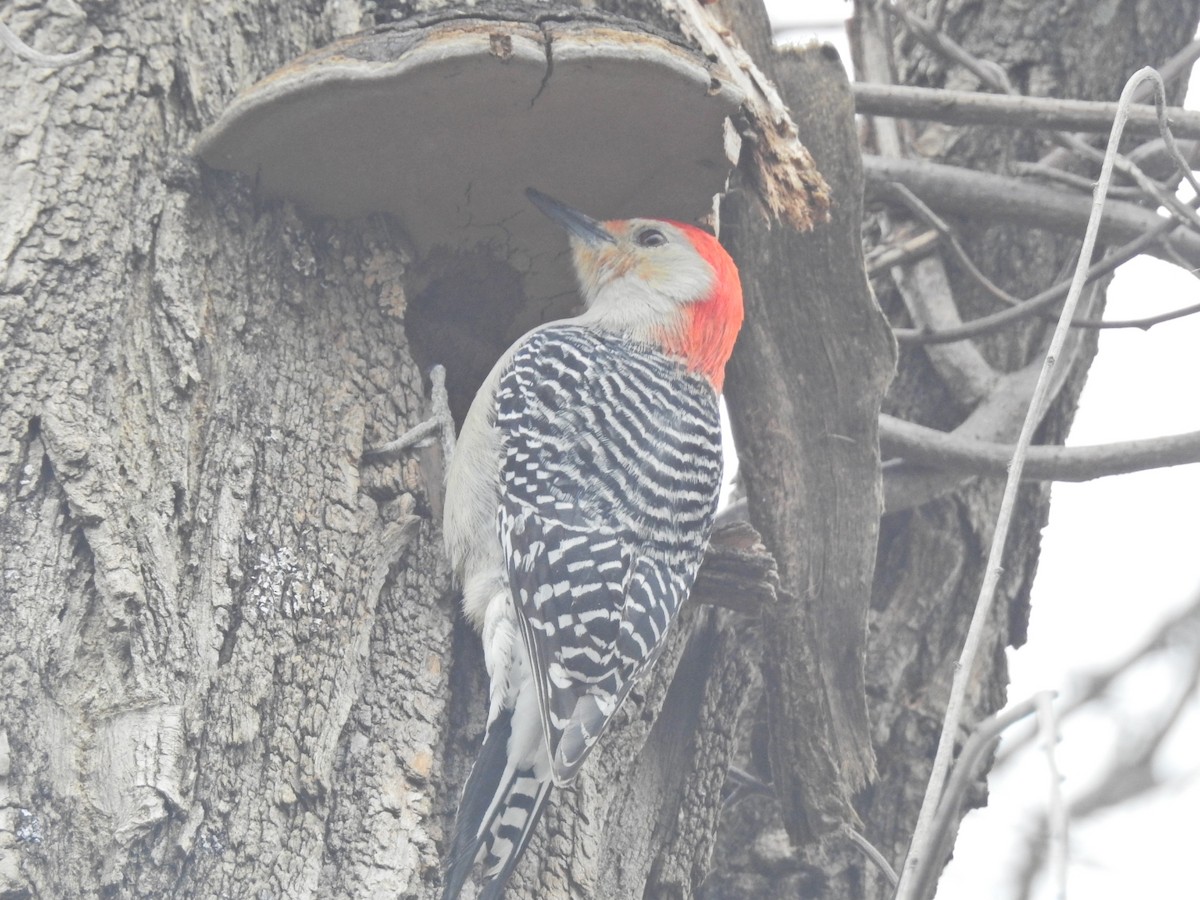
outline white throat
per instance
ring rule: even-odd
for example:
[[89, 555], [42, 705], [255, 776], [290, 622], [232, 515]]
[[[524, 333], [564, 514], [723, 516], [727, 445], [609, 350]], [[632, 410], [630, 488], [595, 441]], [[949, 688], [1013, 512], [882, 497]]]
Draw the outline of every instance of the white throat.
[[680, 302], [652, 288], [642, 279], [626, 276], [610, 282], [599, 289], [587, 301], [587, 308], [574, 321], [629, 335], [637, 340], [648, 341], [660, 337], [663, 332], [674, 330], [682, 325], [683, 306]]

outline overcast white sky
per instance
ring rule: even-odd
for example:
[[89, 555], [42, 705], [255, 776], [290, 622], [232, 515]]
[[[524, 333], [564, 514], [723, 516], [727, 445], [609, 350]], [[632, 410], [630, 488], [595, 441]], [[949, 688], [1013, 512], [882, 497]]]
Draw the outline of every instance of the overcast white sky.
[[[1200, 591], [1200, 464], [1075, 484], [1055, 484], [1036, 583], [1028, 644], [1011, 654], [1010, 702], [1020, 701], [1043, 689], [1068, 690], [1074, 676], [1102, 666], [1131, 648]], [[1200, 844], [1200, 703], [1193, 695], [1190, 710], [1161, 756], [1161, 772], [1170, 787], [1071, 828], [1068, 896], [1101, 899], [1200, 897], [1193, 860]], [[1091, 444], [1200, 430], [1200, 317], [1189, 317], [1150, 329], [1104, 331], [1068, 444]], [[1045, 803], [1047, 775], [1041, 755], [1029, 753], [990, 779], [990, 805], [967, 816], [953, 862], [940, 882], [938, 900], [1008, 900], [1013, 897], [1012, 872], [1020, 863], [1031, 821]], [[1117, 319], [1141, 317], [1196, 302], [1197, 278], [1158, 260], [1138, 259], [1120, 268], [1109, 292], [1107, 317]], [[1081, 793], [1115, 750], [1112, 718], [1100, 711], [1067, 722], [1057, 756], [1067, 797]], [[836, 44], [845, 59], [849, 56], [838, 24], [851, 10], [845, 0], [766, 0], [774, 22], [798, 25], [781, 37], [802, 42], [818, 37]], [[1171, 692], [1180, 679], [1180, 668], [1162, 664], [1144, 667], [1125, 683], [1109, 713], [1134, 716]], [[1200, 108], [1200, 79], [1193, 77], [1187, 107]], [[1044, 878], [1033, 896], [1045, 900], [1054, 896]], [[834, 27], [815, 29], [802, 22], [817, 22]]]

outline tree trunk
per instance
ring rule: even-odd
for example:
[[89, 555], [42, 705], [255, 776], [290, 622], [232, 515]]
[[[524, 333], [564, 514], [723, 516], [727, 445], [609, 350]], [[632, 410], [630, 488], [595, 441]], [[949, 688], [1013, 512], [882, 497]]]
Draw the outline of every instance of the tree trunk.
[[9, 22], [26, 40], [44, 47], [99, 46], [88, 63], [55, 71], [33, 69], [6, 53], [1, 70], [6, 104], [4, 265], [3, 601], [5, 831], [3, 896], [363, 896], [421, 892], [438, 870], [444, 800], [441, 788], [454, 609], [416, 463], [371, 469], [361, 466], [362, 447], [396, 434], [421, 415], [422, 387], [405, 335], [404, 248], [383, 221], [315, 222], [198, 169], [188, 154], [198, 129], [243, 85], [356, 22], [284, 5], [243, 4], [228, 16], [209, 4], [129, 3], [80, 9], [71, 4], [24, 11]]
[[[419, 364], [440, 361], [482, 375], [500, 349], [482, 341], [472, 356], [442, 360], [413, 316], [420, 264], [387, 218], [332, 221], [258, 195], [252, 182], [205, 169], [190, 156], [195, 137], [237, 93], [300, 53], [365, 26], [391, 4], [407, 15], [440, 3], [65, 2], [13, 7], [6, 24], [45, 53], [97, 45], [87, 62], [63, 69], [38, 68], [0, 51], [0, 95], [7, 99], [0, 164], [0, 678], [0, 897], [435, 897], [453, 808], [481, 734], [485, 691], [479, 641], [460, 621], [440, 544], [436, 450], [378, 466], [362, 455], [422, 419], [427, 403]], [[575, 790], [559, 792], [507, 894], [513, 898], [691, 897], [701, 888], [722, 818], [718, 867], [702, 890], [709, 897], [878, 895], [876, 875], [828, 839], [789, 850], [774, 805], [720, 807], [727, 769], [758, 732], [740, 713], [759, 706], [762, 639], [756, 617], [692, 604], [652, 677], [630, 701]], [[883, 522], [865, 675], [879, 777], [852, 801], [869, 837], [899, 863], [979, 571], [999, 487], [988, 481]], [[1040, 73], [1030, 91], [1110, 99], [1125, 72], [1173, 52], [1196, 25], [1196, 3], [1174, 3], [1170, 15], [1120, 4], [1114, 23], [1092, 21], [1084, 8], [1040, 12], [1044, 27], [999, 43], [1012, 4], [950, 3], [949, 30], [1010, 70]], [[974, 708], [978, 716], [1002, 700], [1004, 643], [1018, 639], [1045, 506], [1043, 491], [1029, 490]], [[971, 248], [1010, 246], [1035, 257], [978, 254], [997, 276], [1021, 272], [1010, 288], [1044, 285], [1072, 247], [1006, 230], [975, 234]], [[947, 423], [919, 350], [906, 353], [891, 408], [923, 421]], [[994, 167], [1039, 145], [1026, 137], [1013, 146], [963, 129], [961, 160]], [[1027, 334], [989, 341], [988, 358], [1011, 368], [1028, 359], [1037, 340]], [[764, 51], [762, 11], [731, 9], [752, 50]], [[1045, 430], [1050, 439], [1064, 432], [1078, 384], [1067, 385]], [[654, 0], [604, 4], [663, 23]], [[912, 71], [936, 72], [935, 62], [899, 46]], [[1094, 49], [1114, 28], [1143, 42]]]

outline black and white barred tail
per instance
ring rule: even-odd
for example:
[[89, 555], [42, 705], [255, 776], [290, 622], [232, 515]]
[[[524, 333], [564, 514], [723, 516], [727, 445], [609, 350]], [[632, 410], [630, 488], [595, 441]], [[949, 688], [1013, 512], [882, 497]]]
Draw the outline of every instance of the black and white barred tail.
[[[485, 883], [478, 900], [501, 900], [506, 885], [525, 849], [549, 798], [553, 783], [545, 760], [537, 760], [525, 765], [513, 761], [514, 709], [502, 709], [488, 727], [482, 748], [468, 779], [462, 795], [444, 883], [443, 900], [456, 900], [476, 864], [480, 862]], [[518, 721], [515, 727], [519, 733], [524, 726]], [[516, 744], [522, 743], [518, 733]]]

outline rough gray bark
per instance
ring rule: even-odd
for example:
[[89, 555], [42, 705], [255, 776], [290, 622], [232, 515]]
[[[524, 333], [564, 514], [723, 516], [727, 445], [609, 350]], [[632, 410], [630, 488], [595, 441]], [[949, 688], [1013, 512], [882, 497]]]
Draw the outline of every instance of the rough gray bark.
[[70, 4], [16, 11], [10, 26], [39, 46], [99, 45], [91, 61], [58, 71], [33, 70], [6, 53], [0, 60], [7, 138], [2, 152], [4, 344], [0, 512], [3, 565], [0, 720], [10, 753], [3, 774], [3, 896], [361, 896], [418, 890], [439, 864], [441, 767], [452, 612], [415, 464], [373, 471], [360, 466], [362, 449], [412, 422], [421, 412], [421, 382], [406, 348], [403, 246], [382, 222], [316, 223], [194, 168], [188, 150], [198, 128], [236, 88], [348, 25], [292, 8], [247, 3], [229, 19], [208, 4], [127, 3], [83, 10]]

